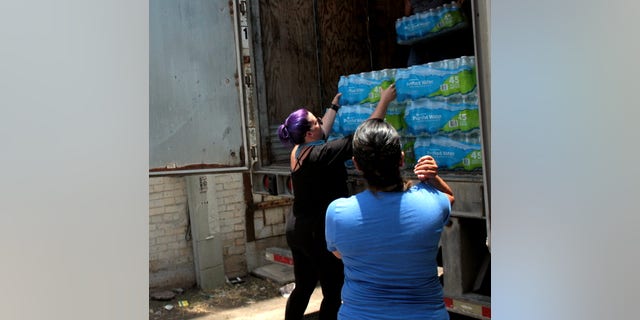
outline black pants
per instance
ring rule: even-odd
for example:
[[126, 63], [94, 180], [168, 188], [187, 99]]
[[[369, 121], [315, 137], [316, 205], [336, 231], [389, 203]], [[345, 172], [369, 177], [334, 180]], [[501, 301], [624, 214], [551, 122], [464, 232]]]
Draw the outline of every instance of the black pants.
[[319, 320], [337, 319], [337, 314], [341, 304], [341, 291], [344, 280], [343, 262], [327, 250], [324, 229], [324, 221], [302, 221], [298, 218], [296, 222], [290, 223], [286, 233], [287, 242], [292, 252], [294, 264], [295, 288], [288, 299], [285, 314], [285, 320], [302, 320], [310, 298], [319, 280], [323, 295], [319, 315]]

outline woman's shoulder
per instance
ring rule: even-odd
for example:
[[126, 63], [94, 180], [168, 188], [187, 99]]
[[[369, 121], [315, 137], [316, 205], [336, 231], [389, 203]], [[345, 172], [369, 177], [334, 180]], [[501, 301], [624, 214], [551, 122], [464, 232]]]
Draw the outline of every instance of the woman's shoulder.
[[419, 193], [436, 194], [440, 192], [436, 189], [436, 188], [425, 182], [414, 183], [410, 188], [407, 189], [406, 193]]

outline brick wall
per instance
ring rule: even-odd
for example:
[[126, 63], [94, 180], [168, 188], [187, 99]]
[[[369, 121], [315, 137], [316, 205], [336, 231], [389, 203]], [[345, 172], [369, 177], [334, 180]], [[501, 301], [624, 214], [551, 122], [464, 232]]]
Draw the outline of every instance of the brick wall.
[[[256, 239], [263, 239], [275, 236], [284, 235], [285, 231], [285, 224], [286, 216], [289, 210], [290, 206], [286, 205], [278, 206], [280, 205], [275, 205], [275, 206], [263, 209], [256, 210], [254, 214], [254, 226]], [[254, 194], [254, 203], [268, 203], [271, 201], [278, 201], [282, 198], [271, 196]]]
[[241, 173], [234, 173], [230, 174], [220, 174], [214, 175], [214, 181], [220, 219], [220, 230], [223, 236], [223, 254], [225, 274], [229, 277], [243, 276], [247, 274], [246, 252], [245, 215], [246, 206], [244, 196], [244, 187]]
[[149, 287], [190, 286], [195, 283], [195, 274], [193, 262], [193, 246], [187, 235], [188, 227], [187, 198], [185, 181], [183, 177], [151, 177], [149, 181], [149, 263]]
[[[196, 284], [193, 250], [193, 245], [188, 230], [189, 226], [188, 209], [185, 178], [178, 176], [150, 177], [149, 212], [150, 216], [149, 235], [149, 261], [150, 287], [154, 288], [175, 286], [188, 287]], [[223, 256], [225, 275], [229, 277], [244, 276], [255, 267], [266, 263], [261, 257], [264, 253], [264, 246], [285, 245], [284, 238], [284, 225], [287, 208], [280, 207], [257, 210], [254, 216], [256, 242], [251, 242], [248, 250], [245, 217], [246, 206], [244, 196], [244, 186], [242, 173], [211, 174], [210, 185], [215, 186], [215, 194], [217, 199], [220, 228], [223, 238]], [[268, 201], [277, 197], [254, 195], [255, 201]], [[248, 258], [251, 263], [247, 263]]]

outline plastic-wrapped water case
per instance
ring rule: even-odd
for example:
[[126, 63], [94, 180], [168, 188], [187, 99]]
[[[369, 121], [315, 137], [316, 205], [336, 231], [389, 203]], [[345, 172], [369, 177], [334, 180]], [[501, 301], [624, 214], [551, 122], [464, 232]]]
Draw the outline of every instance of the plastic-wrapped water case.
[[394, 100], [389, 105], [385, 117], [385, 121], [389, 123], [401, 134], [406, 128], [406, 124], [404, 119], [405, 107], [405, 103], [399, 103]]
[[396, 79], [397, 100], [400, 102], [408, 100], [414, 100], [427, 97], [449, 96], [455, 94], [466, 94], [471, 92], [476, 88], [475, 63], [475, 57], [462, 57], [455, 59], [450, 59], [419, 65], [412, 66], [405, 69], [397, 69], [395, 81]]
[[457, 170], [472, 171], [481, 169], [482, 165], [482, 159], [481, 146], [478, 144], [473, 144], [454, 140], [448, 137], [442, 136], [436, 136], [432, 137], [421, 137], [416, 139], [414, 146], [414, 150], [415, 158], [418, 159], [425, 155], [430, 155], [435, 159], [440, 169]]
[[397, 43], [403, 45], [411, 44], [420, 41], [431, 38], [446, 32], [459, 29], [468, 25], [467, 21], [456, 2], [452, 2], [449, 4], [445, 4], [436, 8], [414, 14], [410, 16], [399, 18], [395, 23], [397, 39]]
[[375, 109], [375, 104], [366, 104], [346, 105], [341, 107], [340, 112], [340, 133], [343, 135], [348, 135], [354, 133], [358, 126], [367, 119], [369, 118]]
[[395, 69], [385, 69], [370, 72], [341, 76], [338, 83], [338, 91], [343, 94], [340, 99], [340, 105], [350, 105], [366, 103], [374, 103], [380, 100], [380, 91], [390, 86], [395, 80]]
[[416, 136], [428, 134], [431, 135], [437, 133], [448, 133], [456, 131], [467, 131], [475, 129], [479, 127], [478, 104], [469, 104], [461, 98], [456, 101], [459, 103], [450, 103], [446, 100], [435, 100], [424, 98], [416, 100], [410, 100], [405, 109], [405, 121], [407, 128], [407, 134]]

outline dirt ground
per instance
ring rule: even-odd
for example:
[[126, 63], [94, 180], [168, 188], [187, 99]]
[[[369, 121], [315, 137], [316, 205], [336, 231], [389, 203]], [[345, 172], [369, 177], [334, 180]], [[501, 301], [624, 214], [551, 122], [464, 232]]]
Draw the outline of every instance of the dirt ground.
[[[233, 284], [227, 283], [221, 288], [209, 291], [196, 288], [182, 288], [183, 292], [176, 294], [172, 300], [162, 301], [149, 298], [149, 320], [272, 320], [283, 319], [287, 298], [280, 293], [280, 288], [284, 286], [269, 280], [249, 275], [241, 279], [241, 283]], [[318, 312], [322, 298], [321, 289], [317, 287], [310, 300], [304, 320], [318, 320]], [[475, 320], [472, 318], [450, 313], [451, 320]]]
[[[149, 320], [185, 320], [189, 319], [206, 320], [221, 320], [261, 319], [268, 320], [283, 318], [287, 298], [282, 295], [279, 290], [282, 286], [270, 280], [249, 275], [241, 279], [241, 283], [233, 284], [227, 283], [221, 288], [209, 291], [196, 288], [182, 288], [183, 292], [177, 294], [173, 299], [166, 301], [160, 301], [149, 298]], [[316, 289], [307, 309], [306, 320], [316, 319], [322, 294]]]

